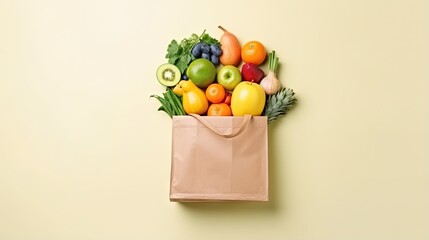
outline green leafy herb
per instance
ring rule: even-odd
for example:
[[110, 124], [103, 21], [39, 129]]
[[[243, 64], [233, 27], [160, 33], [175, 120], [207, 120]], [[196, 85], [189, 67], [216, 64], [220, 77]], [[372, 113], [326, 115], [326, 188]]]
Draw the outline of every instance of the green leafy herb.
[[268, 119], [268, 123], [269, 123], [277, 119], [282, 116], [287, 114], [290, 109], [294, 106], [297, 100], [294, 95], [295, 95], [294, 91], [292, 89], [288, 88], [282, 88], [280, 91], [275, 94], [271, 95], [268, 95], [266, 102], [265, 107], [264, 115], [266, 115]]
[[171, 118], [176, 115], [186, 115], [185, 110], [184, 112], [183, 106], [181, 101], [181, 97], [174, 93], [171, 89], [172, 88], [167, 88], [162, 97], [157, 95], [152, 95], [149, 97], [153, 97], [157, 99], [161, 104], [161, 105], [158, 109], [158, 111], [163, 111], [167, 113]]
[[176, 65], [182, 73], [183, 73], [192, 60], [196, 59], [191, 53], [192, 47], [199, 42], [203, 42], [209, 45], [213, 44], [220, 46], [220, 42], [216, 39], [212, 37], [204, 31], [200, 36], [194, 33], [188, 38], [184, 38], [180, 43], [173, 39], [170, 43], [167, 48], [167, 53], [165, 57], [168, 59], [168, 63]]

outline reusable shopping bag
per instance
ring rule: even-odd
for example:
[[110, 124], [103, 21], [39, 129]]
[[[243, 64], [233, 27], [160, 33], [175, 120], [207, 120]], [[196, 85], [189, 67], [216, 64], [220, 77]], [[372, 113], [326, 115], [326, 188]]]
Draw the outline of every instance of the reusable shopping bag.
[[234, 116], [203, 116], [191, 114], [186, 116], [173, 116], [172, 128], [171, 176], [170, 181], [170, 201], [268, 201], [268, 148], [267, 117], [247, 115], [242, 117]]

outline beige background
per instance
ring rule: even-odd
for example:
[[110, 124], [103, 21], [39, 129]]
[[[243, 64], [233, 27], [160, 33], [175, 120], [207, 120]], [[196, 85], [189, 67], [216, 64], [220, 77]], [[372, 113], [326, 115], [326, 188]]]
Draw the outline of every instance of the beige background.
[[[293, 240], [396, 239], [429, 240], [429, 163], [429, 69], [429, 5], [427, 1], [389, 0], [353, 1], [244, 1], [100, 1], [0, 0], [0, 239], [10, 240], [21, 239], [178, 239], [189, 240], [212, 239], [289, 239]], [[271, 199], [269, 203], [180, 204], [168, 202], [171, 121], [165, 114], [157, 111], [158, 103], [148, 95], [164, 91], [155, 79], [155, 69], [164, 61], [167, 45], [173, 38], [179, 40], [206, 29], [213, 37], [220, 37], [219, 24], [236, 34], [240, 41], [259, 40], [278, 52], [281, 62], [279, 77], [283, 83], [296, 91], [300, 104], [288, 116], [269, 126]]]

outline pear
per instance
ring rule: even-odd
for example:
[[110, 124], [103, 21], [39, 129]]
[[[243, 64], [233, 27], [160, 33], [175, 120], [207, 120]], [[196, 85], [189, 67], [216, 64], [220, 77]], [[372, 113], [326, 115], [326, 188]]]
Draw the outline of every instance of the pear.
[[217, 26], [223, 31], [223, 34], [220, 39], [222, 54], [219, 58], [222, 65], [232, 65], [237, 66], [240, 64], [241, 60], [241, 46], [238, 40], [235, 35], [225, 29], [221, 26]]

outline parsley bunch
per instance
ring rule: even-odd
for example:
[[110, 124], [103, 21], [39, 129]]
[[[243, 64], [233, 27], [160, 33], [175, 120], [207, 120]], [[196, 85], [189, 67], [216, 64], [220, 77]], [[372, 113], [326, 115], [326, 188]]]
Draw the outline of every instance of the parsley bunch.
[[169, 45], [168, 45], [166, 57], [168, 59], [168, 63], [173, 64], [178, 67], [182, 74], [183, 74], [186, 69], [192, 60], [196, 58], [190, 53], [194, 45], [200, 42], [204, 42], [208, 45], [212, 45], [212, 44], [220, 46], [220, 42], [206, 33], [205, 29], [200, 36], [194, 33], [188, 38], [184, 38], [180, 43], [173, 39]]

